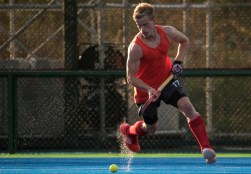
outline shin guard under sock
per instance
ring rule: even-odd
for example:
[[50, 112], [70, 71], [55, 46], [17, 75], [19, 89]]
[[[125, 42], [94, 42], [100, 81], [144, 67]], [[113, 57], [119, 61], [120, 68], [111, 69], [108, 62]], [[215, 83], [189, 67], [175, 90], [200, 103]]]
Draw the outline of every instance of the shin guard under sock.
[[210, 145], [207, 134], [205, 125], [203, 121], [201, 116], [200, 115], [195, 118], [189, 121], [188, 120], [188, 124], [190, 128], [197, 140], [200, 146], [201, 151], [205, 148], [211, 148]]

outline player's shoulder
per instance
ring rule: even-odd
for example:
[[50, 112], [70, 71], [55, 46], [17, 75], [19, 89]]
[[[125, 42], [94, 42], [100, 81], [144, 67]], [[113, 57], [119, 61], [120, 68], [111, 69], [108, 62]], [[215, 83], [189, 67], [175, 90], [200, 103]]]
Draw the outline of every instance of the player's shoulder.
[[142, 48], [139, 46], [141, 45], [139, 45], [135, 42], [131, 42], [129, 45], [128, 49], [128, 53], [129, 57], [138, 58], [140, 58], [142, 55]]
[[135, 36], [129, 45], [129, 49], [132, 50], [132, 49], [138, 51], [136, 50], [141, 50], [141, 48], [139, 44], [138, 44], [136, 40], [138, 39], [139, 35], [138, 33], [136, 36], [135, 34]]
[[129, 52], [138, 53], [136, 52], [141, 52], [142, 50], [140, 46], [135, 42], [131, 42], [129, 45], [128, 50]]
[[176, 28], [170, 25], [165, 25], [167, 26], [159, 26], [168, 34], [170, 34], [175, 32], [178, 30]]

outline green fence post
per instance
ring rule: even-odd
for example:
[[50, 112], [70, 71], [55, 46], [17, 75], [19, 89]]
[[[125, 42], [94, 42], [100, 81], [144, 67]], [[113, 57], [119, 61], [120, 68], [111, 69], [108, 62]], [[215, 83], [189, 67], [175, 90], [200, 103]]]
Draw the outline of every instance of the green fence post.
[[65, 69], [69, 70], [70, 69], [72, 70], [77, 68], [78, 51], [77, 36], [77, 0], [64, 0], [64, 51], [65, 65]]
[[[77, 68], [78, 58], [77, 27], [77, 0], [64, 0], [64, 59], [65, 69], [68, 70], [76, 70]], [[78, 86], [78, 79], [74, 78], [65, 78], [64, 91], [64, 125], [65, 129], [64, 130], [64, 134], [65, 140], [71, 140], [66, 137], [71, 137], [75, 135], [75, 133], [73, 127], [75, 124], [77, 116], [78, 102], [79, 97]]]
[[15, 89], [16, 91], [15, 79], [13, 76], [13, 74], [9, 74], [8, 77], [8, 152], [12, 154], [16, 152], [16, 129], [15, 107]]

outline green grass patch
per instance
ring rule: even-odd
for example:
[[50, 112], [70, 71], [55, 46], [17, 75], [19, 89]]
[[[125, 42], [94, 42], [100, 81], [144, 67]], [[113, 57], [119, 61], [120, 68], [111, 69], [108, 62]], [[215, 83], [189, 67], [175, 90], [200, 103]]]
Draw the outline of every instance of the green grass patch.
[[[24, 153], [8, 154], [2, 153], [1, 155], [0, 153], [0, 158], [115, 158], [124, 157], [126, 156], [119, 153]], [[161, 157], [166, 158], [176, 158], [195, 157], [202, 157], [202, 155], [198, 153], [138, 153], [140, 154], [135, 154], [133, 155], [134, 157], [153, 158]], [[224, 157], [231, 158], [240, 157], [244, 157], [251, 158], [251, 154], [249, 153], [217, 153], [217, 157]]]

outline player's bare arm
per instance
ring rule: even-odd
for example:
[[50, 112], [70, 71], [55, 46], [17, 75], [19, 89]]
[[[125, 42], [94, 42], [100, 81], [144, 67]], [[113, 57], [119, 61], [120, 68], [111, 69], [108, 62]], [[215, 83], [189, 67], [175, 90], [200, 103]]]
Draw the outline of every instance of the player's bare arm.
[[141, 79], [137, 78], [136, 74], [137, 74], [140, 63], [140, 60], [142, 56], [142, 51], [140, 47], [136, 44], [132, 43], [129, 46], [128, 51], [127, 68], [127, 79], [128, 83], [132, 85], [137, 88], [141, 89], [149, 93], [149, 97], [154, 96], [158, 97], [159, 95], [159, 93], [153, 88], [148, 85], [143, 81]]
[[179, 44], [176, 57], [175, 58], [176, 61], [183, 61], [184, 58], [186, 54], [189, 47], [189, 39], [182, 33], [175, 28], [171, 26], [165, 26], [163, 27], [166, 33], [168, 38], [172, 41]]

